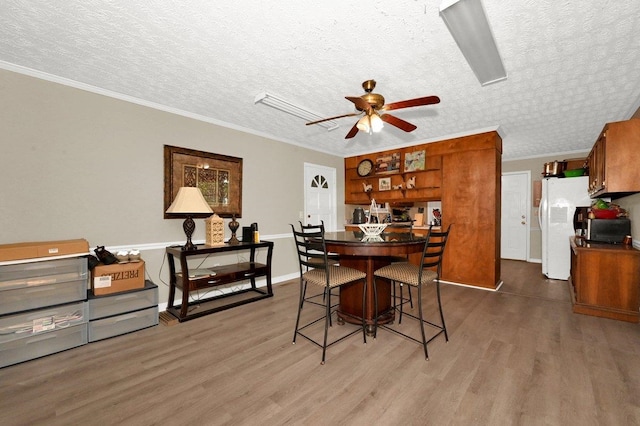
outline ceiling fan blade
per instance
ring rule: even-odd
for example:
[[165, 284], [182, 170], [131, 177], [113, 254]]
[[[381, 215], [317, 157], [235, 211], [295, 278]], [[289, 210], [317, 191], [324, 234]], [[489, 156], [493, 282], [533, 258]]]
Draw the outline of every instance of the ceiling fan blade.
[[382, 120], [396, 127], [397, 127], [406, 132], [410, 132], [416, 129], [416, 126], [408, 122], [389, 114], [384, 114], [380, 116]]
[[357, 121], [356, 123], [347, 134], [344, 139], [348, 139], [352, 138], [357, 134], [358, 130], [357, 125]]
[[360, 115], [361, 113], [359, 112], [357, 113], [350, 113], [332, 117], [322, 119], [310, 122], [307, 122], [306, 125], [310, 125], [317, 124], [323, 122], [341, 118], [346, 117]]
[[384, 105], [380, 110], [391, 110], [411, 107], [427, 105], [440, 103], [440, 100], [438, 96], [428, 96], [419, 98], [402, 101], [392, 103]]
[[360, 97], [344, 97], [348, 100], [354, 103], [356, 107], [360, 110], [368, 112], [371, 108], [371, 105], [366, 101]]

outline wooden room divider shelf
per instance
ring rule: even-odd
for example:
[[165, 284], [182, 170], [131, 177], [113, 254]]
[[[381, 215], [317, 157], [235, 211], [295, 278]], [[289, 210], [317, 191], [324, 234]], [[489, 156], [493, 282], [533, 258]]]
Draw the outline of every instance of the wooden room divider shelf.
[[[269, 241], [262, 241], [258, 243], [242, 243], [235, 245], [211, 246], [199, 245], [197, 250], [185, 251], [178, 247], [167, 247], [166, 251], [170, 273], [170, 283], [168, 304], [167, 310], [181, 322], [273, 296], [271, 273], [271, 262], [274, 243]], [[198, 269], [198, 274], [189, 274], [188, 258], [203, 257], [237, 251], [250, 251], [249, 262], [244, 262]], [[203, 289], [211, 288], [241, 281], [250, 281], [251, 287], [193, 301], [189, 301], [191, 292]], [[255, 262], [256, 249], [267, 248], [266, 264]], [[174, 306], [175, 293], [176, 287], [182, 291], [182, 297], [181, 304]], [[266, 290], [256, 287], [256, 281], [258, 277], [266, 277]], [[176, 258], [180, 261], [180, 271], [176, 269]], [[203, 270], [211, 271], [211, 274], [202, 274]], [[242, 297], [248, 293], [256, 293], [248, 297]], [[204, 306], [207, 304], [214, 305], [209, 307]]]

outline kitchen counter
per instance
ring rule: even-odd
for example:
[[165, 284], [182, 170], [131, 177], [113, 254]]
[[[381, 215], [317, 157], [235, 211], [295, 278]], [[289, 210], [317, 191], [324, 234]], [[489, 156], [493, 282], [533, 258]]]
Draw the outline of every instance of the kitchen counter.
[[639, 322], [640, 292], [640, 277], [638, 273], [640, 269], [640, 251], [629, 245], [598, 243], [588, 242], [581, 238], [571, 237], [570, 241], [571, 249], [571, 274], [569, 282], [573, 306], [573, 312], [583, 314], [631, 322]]

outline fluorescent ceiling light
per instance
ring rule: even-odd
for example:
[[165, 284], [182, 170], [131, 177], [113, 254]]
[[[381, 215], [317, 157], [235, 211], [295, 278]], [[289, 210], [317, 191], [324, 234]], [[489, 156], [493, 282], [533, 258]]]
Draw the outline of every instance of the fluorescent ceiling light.
[[[255, 99], [254, 103], [260, 103], [303, 119], [309, 122], [319, 120], [325, 118], [324, 116], [310, 111], [283, 99], [265, 92], [257, 95]], [[338, 123], [332, 120], [317, 123], [317, 125], [327, 128], [329, 130], [333, 130], [339, 127]]]
[[481, 0], [443, 0], [440, 5], [440, 14], [461, 51], [478, 79], [482, 86], [507, 79], [507, 75], [483, 7]]

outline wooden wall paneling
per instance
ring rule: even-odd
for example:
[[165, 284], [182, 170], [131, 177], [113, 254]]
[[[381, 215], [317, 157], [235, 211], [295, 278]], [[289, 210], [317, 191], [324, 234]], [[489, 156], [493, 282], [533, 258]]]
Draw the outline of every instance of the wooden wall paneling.
[[[496, 288], [500, 278], [499, 238], [500, 216], [500, 181], [501, 171], [500, 152], [493, 148], [478, 150], [471, 150], [443, 155], [443, 173], [442, 206], [444, 227], [452, 224], [452, 233], [443, 264], [443, 276], [444, 280], [492, 288]], [[495, 142], [484, 146], [496, 147]]]
[[[497, 132], [493, 131], [454, 139], [358, 156], [345, 159], [345, 199], [348, 204], [369, 204], [371, 195], [378, 203], [389, 202], [394, 203], [438, 200], [442, 201], [443, 227], [453, 223], [452, 232], [443, 263], [443, 280], [489, 288], [496, 288], [500, 278], [500, 214], [502, 141]], [[377, 158], [397, 152], [401, 153], [400, 172], [392, 174], [374, 174], [365, 178], [358, 177], [355, 168], [362, 159], [367, 158], [375, 162]], [[404, 154], [425, 149], [425, 171], [404, 172]], [[379, 192], [379, 177], [391, 177], [393, 186], [412, 177], [416, 175], [416, 188]], [[365, 194], [362, 187], [363, 182], [373, 185], [373, 193]]]

